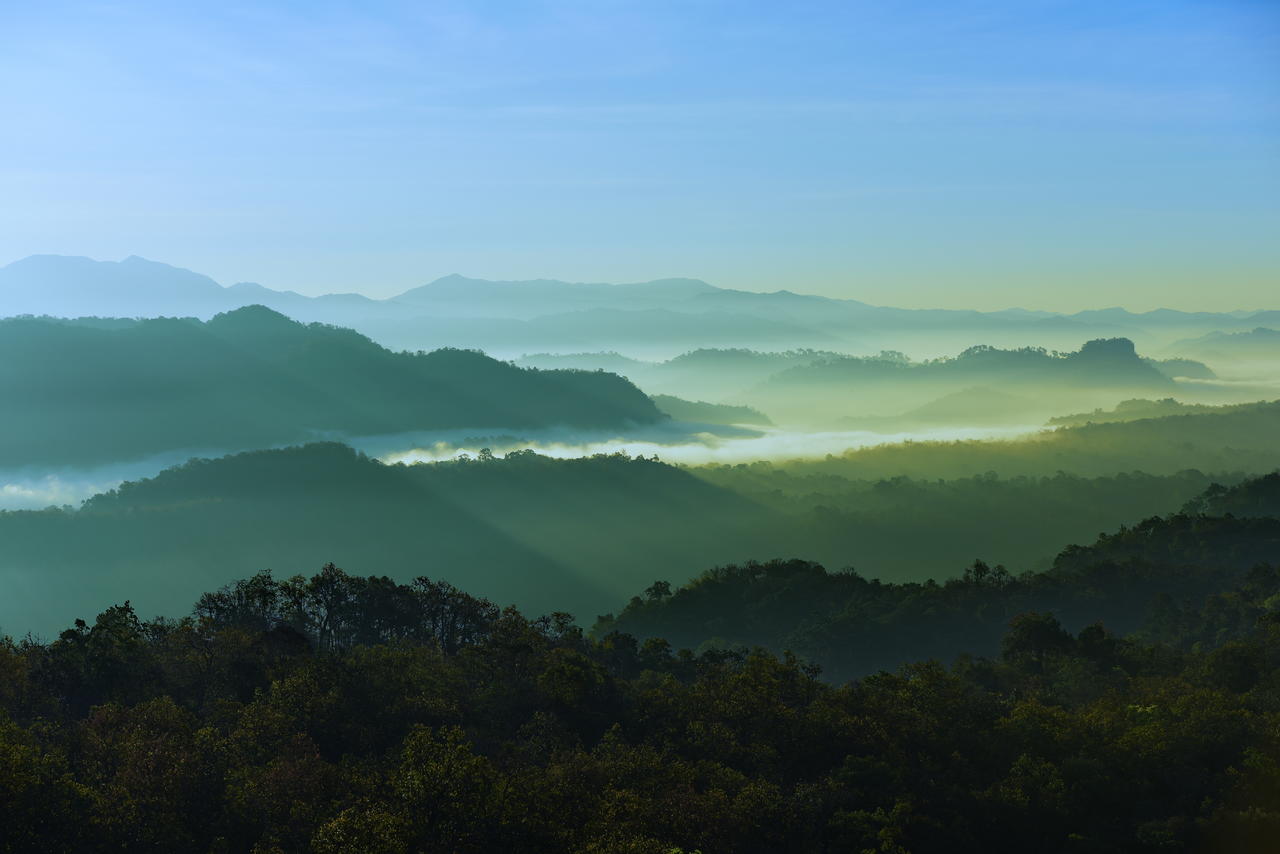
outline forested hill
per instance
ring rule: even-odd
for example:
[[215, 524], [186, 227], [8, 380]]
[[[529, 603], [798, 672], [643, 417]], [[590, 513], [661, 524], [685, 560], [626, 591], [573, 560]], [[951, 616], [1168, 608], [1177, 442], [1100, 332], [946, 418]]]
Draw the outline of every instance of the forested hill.
[[630, 422], [654, 422], [664, 417], [641, 391], [617, 375], [594, 372], [522, 369], [472, 351], [447, 349], [415, 354], [390, 352], [352, 330], [316, 324], [304, 325], [259, 305], [215, 316], [206, 323], [189, 319], [155, 319], [115, 324], [70, 322], [44, 318], [18, 318], [0, 321], [0, 396], [5, 402], [5, 417], [0, 422], [0, 466], [91, 463], [135, 458], [173, 450], [236, 450], [291, 443], [333, 435], [361, 435], [463, 427], [618, 427]]
[[[1096, 620], [1121, 635], [1140, 630], [1148, 638], [1218, 644], [1251, 627], [1259, 614], [1280, 609], [1280, 518], [1256, 514], [1280, 504], [1280, 475], [1271, 475], [1229, 488], [1212, 488], [1183, 512], [1150, 519], [1099, 538], [1093, 545], [1066, 547], [1049, 571], [1017, 574], [976, 561], [961, 577], [938, 583], [882, 583], [850, 571], [830, 573], [816, 563], [796, 560], [721, 566], [676, 589], [659, 579], [614, 618], [602, 618], [595, 628], [597, 636], [614, 630], [641, 637], [661, 637], [682, 647], [760, 645], [780, 651], [790, 650], [819, 663], [838, 679], [858, 676], [920, 658], [952, 659], [957, 653], [994, 654], [1010, 618], [1025, 611], [1052, 612], [1073, 632]], [[1255, 515], [1202, 515], [1248, 507]]]
[[1185, 512], [1206, 515], [1230, 515], [1248, 517], [1280, 517], [1280, 472], [1244, 482], [1233, 488], [1228, 488], [1221, 485], [1213, 485], [1184, 508]]
[[130, 595], [144, 614], [171, 612], [202, 590], [268, 567], [287, 575], [333, 560], [402, 578], [424, 573], [534, 611], [567, 610], [588, 618], [606, 610], [660, 568], [686, 578], [716, 561], [745, 559], [764, 550], [773, 515], [746, 499], [663, 463], [617, 455], [559, 461], [522, 451], [495, 458], [407, 466], [382, 464], [339, 444], [324, 443], [192, 462], [88, 500], [81, 510], [0, 512], [0, 629], [19, 635], [31, 628], [43, 633], [66, 621], [68, 612], [94, 612], [102, 602]]

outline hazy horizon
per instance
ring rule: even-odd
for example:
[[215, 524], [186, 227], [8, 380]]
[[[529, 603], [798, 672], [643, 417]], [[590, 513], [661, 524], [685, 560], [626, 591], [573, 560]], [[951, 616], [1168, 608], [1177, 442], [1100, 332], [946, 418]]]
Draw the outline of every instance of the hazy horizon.
[[767, 5], [535, 2], [476, 8], [465, 4], [330, 6], [228, 3], [206, 8], [58, 2], [9, 9], [0, 36], [0, 106], [12, 131], [0, 140], [0, 258], [45, 253], [165, 259], [225, 282], [252, 281], [309, 295], [344, 290], [386, 297], [455, 270], [477, 278], [620, 282], [682, 276], [749, 291], [784, 289], [901, 307], [1072, 310], [1109, 306], [1226, 311], [1261, 306], [1276, 289], [1280, 261], [1280, 171], [1277, 167], [1279, 8], [1264, 2], [949, 4], [914, 2], [813, 3], [798, 10]]
[[[452, 270], [415, 279], [403, 278], [411, 283], [404, 287], [378, 286], [364, 287], [336, 285], [331, 289], [287, 287], [252, 277], [233, 281], [221, 280], [205, 271], [177, 262], [141, 256], [136, 253], [128, 253], [118, 258], [98, 258], [76, 253], [29, 253], [0, 263], [0, 269], [35, 256], [46, 255], [69, 258], [86, 258], [97, 263], [119, 263], [135, 258], [207, 276], [225, 289], [240, 284], [255, 284], [279, 292], [292, 292], [311, 297], [340, 294], [356, 294], [379, 300], [396, 297], [408, 290], [452, 277], [489, 282], [519, 282], [554, 281], [578, 285], [614, 285], [641, 284], [668, 279], [693, 279], [717, 288], [758, 293], [774, 293], [780, 291], [858, 301], [881, 307], [990, 311], [1016, 310], [1039, 311], [1067, 315], [1082, 311], [1119, 308], [1138, 313], [1162, 308], [1188, 312], [1235, 313], [1274, 310], [1275, 302], [1220, 308], [1211, 308], [1193, 305], [1177, 305], [1158, 301], [1138, 306], [1124, 300], [1092, 304], [1075, 304], [1065, 307], [1024, 304], [994, 304], [990, 307], [979, 307], [959, 302], [953, 305], [946, 304], [912, 305], [889, 302], [873, 302], [856, 294], [828, 294], [790, 286], [787, 280], [752, 288], [735, 282], [717, 282], [679, 273], [642, 279], [605, 281], [597, 279], [585, 280], [561, 279], [553, 276], [532, 274], [506, 278], [473, 274], [464, 271]], [[1258, 295], [1261, 301], [1271, 297], [1270, 291]]]

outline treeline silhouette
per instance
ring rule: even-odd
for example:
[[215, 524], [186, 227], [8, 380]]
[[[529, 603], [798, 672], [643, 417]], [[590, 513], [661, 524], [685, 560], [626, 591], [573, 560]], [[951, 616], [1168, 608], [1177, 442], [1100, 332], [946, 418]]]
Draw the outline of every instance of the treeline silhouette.
[[[849, 571], [831, 573], [817, 563], [799, 560], [719, 566], [675, 590], [665, 580], [654, 583], [616, 616], [601, 617], [594, 630], [597, 634], [615, 630], [695, 648], [762, 645], [775, 650], [790, 650], [818, 663], [842, 679], [893, 667], [905, 659], [950, 658], [958, 651], [992, 655], [1010, 618], [1027, 611], [1052, 612], [1073, 631], [1100, 619], [1112, 630], [1169, 643], [1218, 645], [1252, 626], [1256, 619], [1280, 603], [1280, 567], [1274, 563], [1280, 552], [1280, 475], [1272, 475], [1229, 488], [1215, 486], [1187, 504], [1183, 511], [1100, 536], [1094, 545], [1066, 547], [1047, 571], [1017, 573], [976, 560], [959, 578], [890, 584]], [[1202, 614], [1198, 604], [1215, 595]]]
[[[978, 567], [946, 594], [958, 604], [918, 631], [946, 635], [963, 614], [999, 639], [987, 656], [959, 655], [964, 646], [938, 647], [955, 665], [924, 661], [838, 685], [792, 654], [710, 648], [697, 652], [603, 627], [586, 636], [566, 613], [531, 619], [436, 581], [352, 576], [329, 564], [310, 578], [258, 574], [201, 597], [190, 617], [142, 621], [127, 601], [47, 642], [0, 641], [0, 851], [636, 852], [640, 854], [886, 851], [1270, 851], [1280, 825], [1277, 733], [1280, 729], [1280, 619], [1274, 606], [1280, 579], [1274, 566], [1239, 572], [1280, 522], [1269, 518], [1269, 535], [1224, 517], [1156, 522], [1154, 533], [1131, 532], [1071, 554], [1080, 576], [1143, 588], [1152, 580], [1140, 562], [1115, 563], [1115, 554], [1180, 554], [1178, 526], [1202, 533], [1192, 555], [1210, 565], [1165, 567], [1202, 594], [1155, 634], [1127, 639], [1097, 621], [1070, 632], [1049, 612], [992, 615], [998, 590], [1024, 583]], [[894, 624], [881, 622], [864, 635], [886, 650], [899, 642]], [[670, 609], [682, 597], [654, 584], [646, 610]], [[1114, 602], [1077, 599], [1079, 613], [1119, 613]]]
[[195, 449], [237, 450], [300, 442], [335, 435], [366, 435], [461, 427], [620, 427], [628, 423], [658, 421], [664, 417], [641, 391], [617, 375], [585, 371], [521, 369], [474, 351], [443, 349], [428, 353], [394, 353], [351, 330], [317, 324], [303, 325], [258, 305], [218, 315], [206, 323], [191, 319], [85, 322], [26, 317], [0, 321], [0, 395], [7, 407], [0, 423], [0, 467], [44, 463], [71, 465], [137, 458], [168, 451]]

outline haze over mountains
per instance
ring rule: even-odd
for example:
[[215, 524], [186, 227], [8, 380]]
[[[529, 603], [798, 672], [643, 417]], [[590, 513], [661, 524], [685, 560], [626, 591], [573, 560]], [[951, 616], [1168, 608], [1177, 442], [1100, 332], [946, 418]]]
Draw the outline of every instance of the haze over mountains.
[[[818, 423], [826, 418], [938, 406], [937, 401], [950, 397], [951, 423], [964, 423], [963, 412], [980, 416], [993, 411], [991, 397], [973, 390], [991, 387], [1004, 397], [999, 407], [1002, 416], [1011, 415], [1011, 393], [1026, 401], [1021, 411], [1033, 422], [1060, 406], [1122, 394], [1166, 394], [1176, 388], [1175, 381], [1138, 356], [1130, 339], [1119, 338], [1088, 340], [1079, 351], [1062, 354], [1031, 348], [1007, 350], [990, 347], [972, 347], [955, 357], [918, 363], [899, 359], [841, 357], [818, 360], [776, 373], [745, 394], [744, 400], [771, 413], [796, 413], [798, 418]], [[960, 391], [962, 399], [953, 398]]]
[[1213, 331], [1196, 338], [1177, 342], [1168, 349], [1184, 354], [1214, 360], [1255, 360], [1273, 362], [1280, 361], [1280, 329], [1257, 327], [1248, 331], [1234, 332]]
[[1129, 338], [1087, 340], [1079, 349], [1064, 353], [1035, 348], [1002, 349], [988, 346], [971, 347], [956, 355], [917, 362], [894, 350], [864, 357], [807, 349], [775, 352], [741, 349], [697, 349], [663, 362], [646, 362], [611, 353], [535, 354], [516, 361], [525, 367], [571, 367], [609, 371], [625, 376], [650, 393], [755, 407], [776, 423], [866, 429], [887, 432], [947, 425], [1037, 424], [1069, 410], [1114, 406], [1127, 397], [1162, 397], [1174, 394], [1197, 396], [1232, 393], [1212, 385], [1186, 385], [1185, 378], [1213, 379], [1215, 374], [1207, 365], [1187, 359], [1157, 361], [1139, 356]]
[[[1002, 312], [908, 311], [790, 293], [747, 294], [684, 278], [626, 285], [480, 281], [453, 275], [384, 301], [349, 293], [313, 298], [242, 283], [226, 289], [206, 276], [134, 257], [118, 263], [35, 255], [0, 270], [0, 311], [18, 316], [0, 319], [0, 470], [47, 473], [140, 461], [124, 486], [69, 509], [0, 514], [0, 567], [24, 603], [56, 622], [60, 595], [109, 600], [118, 579], [140, 580], [163, 610], [220, 581], [273, 565], [291, 573], [334, 558], [397, 575], [407, 566], [531, 608], [601, 612], [657, 574], [683, 579], [715, 562], [799, 554], [836, 565], [853, 560], [895, 578], [950, 573], [976, 552], [1041, 566], [1052, 547], [1150, 512], [1167, 512], [1217, 479], [1227, 482], [1280, 465], [1276, 404], [1205, 405], [1261, 397], [1253, 386], [1216, 383], [1213, 367], [1184, 357], [1153, 361], [1120, 328], [1152, 342], [1193, 331], [1201, 341], [1264, 341], [1259, 315]], [[641, 435], [663, 450], [679, 442], [762, 442], [751, 466], [680, 468], [626, 450]], [[932, 436], [974, 427], [1029, 435], [1018, 441], [869, 445], [881, 434]], [[465, 449], [480, 460], [419, 466], [388, 465], [332, 443], [280, 451], [286, 445], [381, 438], [383, 460], [444, 459]], [[960, 340], [983, 342], [936, 357], [908, 356], [900, 341], [935, 350]], [[237, 456], [159, 470], [188, 455], [257, 451]], [[530, 354], [510, 363], [456, 345]], [[1035, 434], [1051, 417], [1070, 415], [1075, 428]], [[599, 431], [595, 450], [575, 443], [574, 431]], [[531, 454], [530, 446], [584, 459], [555, 460]], [[933, 542], [913, 536], [922, 524], [946, 535]], [[420, 440], [449, 447], [418, 457]], [[1038, 346], [991, 345], [1024, 335]], [[1055, 335], [1075, 345], [1047, 350]], [[1016, 480], [993, 486], [992, 470]], [[473, 438], [439, 441], [442, 430]]]
[[1147, 348], [1216, 329], [1241, 330], [1280, 323], [1280, 312], [1189, 313], [1163, 309], [1139, 314], [1116, 308], [1065, 314], [1017, 309], [993, 312], [900, 309], [789, 292], [757, 293], [721, 288], [693, 279], [669, 279], [622, 285], [586, 284], [544, 280], [494, 282], [451, 275], [384, 300], [351, 293], [310, 297], [246, 282], [224, 287], [205, 275], [133, 256], [116, 263], [69, 256], [36, 255], [0, 267], [0, 316], [27, 314], [63, 316], [189, 316], [201, 318], [251, 304], [262, 304], [298, 320], [346, 324], [395, 349], [432, 349], [444, 346], [478, 347], [504, 358], [534, 351], [567, 352], [605, 348], [665, 357], [704, 346], [770, 348], [815, 347], [862, 353], [909, 345], [921, 355], [935, 356], [979, 343], [1077, 348], [1086, 338], [1126, 336]]

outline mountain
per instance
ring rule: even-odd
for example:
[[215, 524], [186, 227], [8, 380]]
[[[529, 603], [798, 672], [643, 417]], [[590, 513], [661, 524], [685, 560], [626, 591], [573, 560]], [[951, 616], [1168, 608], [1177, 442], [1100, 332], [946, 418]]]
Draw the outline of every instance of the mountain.
[[1169, 352], [1211, 360], [1280, 360], [1280, 330], [1263, 327], [1258, 327], [1248, 331], [1233, 333], [1214, 331], [1193, 339], [1186, 339], [1176, 342], [1168, 348]]
[[0, 321], [0, 395], [8, 406], [0, 426], [0, 466], [85, 463], [128, 459], [179, 449], [235, 450], [284, 444], [337, 435], [365, 435], [466, 427], [619, 427], [631, 422], [652, 423], [664, 417], [641, 391], [617, 375], [595, 372], [522, 369], [473, 351], [447, 349], [415, 354], [390, 352], [350, 329], [295, 322], [265, 307], [253, 306], [220, 314], [207, 321], [154, 318], [105, 329], [103, 325], [24, 317]]
[[744, 425], [771, 426], [772, 422], [765, 414], [749, 407], [686, 400], [678, 397], [658, 394], [652, 397], [656, 406], [674, 419], [681, 421], [717, 425]]
[[1185, 312], [1163, 308], [1141, 313], [1136, 313], [1118, 307], [1096, 310], [1085, 310], [1069, 315], [1069, 319], [1086, 324], [1101, 323], [1116, 326], [1165, 326], [1182, 327], [1198, 325], [1220, 321], [1225, 316], [1235, 317], [1234, 313], [1226, 314], [1207, 312]]
[[[1214, 645], [1246, 630], [1269, 609], [1280, 578], [1270, 565], [1280, 546], [1280, 476], [1273, 475], [1228, 488], [1210, 487], [1186, 512], [1153, 518], [1099, 537], [1091, 546], [1066, 546], [1047, 571], [1026, 573], [977, 561], [960, 577], [938, 582], [883, 583], [849, 571], [830, 573], [817, 563], [795, 560], [718, 567], [663, 595], [636, 596], [620, 614], [603, 616], [592, 632], [600, 638], [615, 630], [642, 638], [661, 637], [675, 645], [689, 647], [746, 645], [788, 650], [822, 665], [827, 674], [841, 680], [896, 667], [907, 659], [950, 660], [961, 650], [977, 655], [996, 655], [1010, 620], [1026, 612], [1052, 613], [1073, 632], [1097, 621], [1119, 635], [1137, 631], [1157, 637], [1177, 628], [1186, 641], [1199, 640], [1189, 629], [1200, 616], [1214, 616], [1221, 625], [1200, 642]], [[1265, 580], [1262, 595], [1245, 610], [1237, 585], [1248, 585]], [[1196, 613], [1208, 597], [1225, 593], [1201, 615]], [[1252, 510], [1248, 518], [1230, 514], [1241, 506]]]
[[619, 455], [557, 460], [526, 452], [435, 464], [385, 465], [336, 443], [318, 444], [193, 461], [89, 499], [80, 510], [0, 512], [0, 628], [12, 632], [49, 628], [106, 602], [133, 595], [138, 608], [149, 613], [169, 611], [206, 589], [268, 567], [285, 577], [334, 561], [404, 578], [427, 575], [538, 613], [569, 609], [590, 618], [659, 572], [687, 577], [706, 564], [745, 558], [764, 545], [757, 533], [772, 514], [735, 494], [661, 462]]
[[548, 315], [603, 308], [624, 311], [632, 311], [667, 307], [669, 303], [689, 300], [719, 290], [708, 283], [694, 279], [676, 278], [629, 284], [575, 283], [543, 279], [523, 281], [489, 281], [453, 274], [405, 292], [394, 298], [395, 303], [424, 311], [434, 316], [448, 315], [526, 319]]
[[951, 393], [896, 416], [852, 416], [839, 420], [839, 426], [846, 429], [860, 429], [889, 433], [945, 426], [1025, 425], [1033, 422], [1044, 407], [1024, 398], [981, 386], [975, 386]]
[[[794, 555], [873, 571], [884, 579], [915, 580], [957, 573], [976, 553], [1030, 568], [1051, 557], [1062, 542], [1183, 506], [1211, 482], [1206, 475], [1075, 477], [858, 480], [825, 473], [804, 478], [767, 464], [686, 469], [620, 454], [560, 460], [521, 450], [499, 457], [482, 452], [473, 459], [410, 465], [385, 465], [334, 442], [195, 460], [87, 499], [79, 509], [0, 512], [0, 630], [17, 633], [63, 624], [76, 615], [132, 595], [143, 613], [167, 610], [210, 587], [270, 567], [282, 578], [333, 562], [406, 580], [422, 574], [537, 612], [565, 608], [588, 620], [659, 577], [679, 583], [709, 566], [761, 556]], [[1126, 465], [1142, 464], [1141, 456], [1127, 454]]]
[[203, 318], [238, 307], [260, 304], [305, 321], [397, 320], [406, 316], [523, 319], [601, 308], [623, 311], [666, 308], [717, 288], [695, 279], [669, 279], [630, 284], [589, 284], [540, 279], [527, 281], [488, 281], [452, 274], [388, 299], [376, 300], [354, 293], [305, 296], [292, 291], [277, 291], [249, 281], [224, 287], [208, 277], [189, 270], [132, 256], [120, 262], [98, 261], [84, 257], [36, 254], [0, 268], [0, 317], [27, 314], [62, 316], [191, 316]]
[[648, 372], [634, 374], [634, 380], [646, 389], [714, 401], [735, 397], [738, 392], [750, 388], [787, 369], [808, 365], [824, 360], [846, 358], [841, 354], [827, 350], [797, 349], [781, 351], [766, 351], [757, 349], [700, 347], [653, 366]]
[[757, 384], [786, 369], [823, 360], [844, 358], [843, 354], [827, 350], [798, 349], [783, 351], [772, 351], [742, 347], [700, 347], [662, 361], [645, 361], [624, 357], [615, 352], [544, 354], [524, 355], [515, 363], [528, 367], [575, 367], [583, 369], [612, 371], [626, 377], [649, 392], [689, 398], [720, 400]]
[[[814, 407], [830, 411], [840, 429], [866, 429], [888, 432], [927, 427], [1034, 424], [1064, 412], [1061, 391], [1070, 389], [1068, 405], [1101, 393], [1109, 407], [1123, 399], [1115, 393], [1122, 388], [1169, 393], [1176, 388], [1175, 378], [1213, 379], [1215, 374], [1204, 364], [1186, 359], [1158, 360], [1138, 357], [1129, 339], [1103, 339], [1086, 342], [1079, 352], [1051, 354], [1039, 348], [1004, 350], [988, 346], [972, 347], [955, 357], [914, 362], [898, 351], [884, 351], [873, 357], [853, 357], [829, 350], [799, 349], [780, 351], [740, 348], [699, 348], [664, 361], [640, 361], [611, 352], [531, 355], [516, 360], [518, 365], [534, 367], [568, 366], [620, 373], [650, 393], [733, 404], [747, 397], [762, 411], [783, 410], [777, 420], [794, 422], [796, 415]], [[793, 387], [814, 386], [822, 391], [808, 398]], [[889, 416], [894, 407], [905, 411]]]
[[1137, 355], [1132, 340], [1120, 338], [1090, 340], [1077, 352], [1051, 353], [1039, 348], [1004, 350], [989, 346], [971, 347], [953, 358], [913, 362], [898, 358], [827, 358], [776, 373], [744, 396], [747, 403], [758, 406], [781, 421], [788, 412], [795, 418], [860, 418], [898, 409], [914, 410], [936, 399], [976, 386], [1029, 399], [1028, 411], [1041, 412], [1073, 402], [1113, 397], [1124, 391], [1166, 392], [1176, 389], [1174, 381]]
[[237, 298], [209, 277], [187, 270], [131, 256], [119, 262], [102, 262], [83, 257], [34, 255], [0, 268], [0, 315], [42, 314], [60, 316], [207, 316], [240, 305]]
[[524, 328], [519, 332], [527, 342], [546, 341], [564, 341], [569, 348], [618, 347], [640, 352], [657, 350], [663, 352], [680, 351], [692, 340], [717, 347], [783, 346], [792, 341], [804, 339], [827, 347], [846, 343], [836, 336], [777, 315], [768, 317], [728, 312], [694, 313], [665, 307], [628, 310], [613, 308], [596, 308], [540, 316], [523, 322]]
[[641, 370], [652, 367], [653, 363], [630, 358], [613, 351], [593, 353], [542, 353], [526, 354], [514, 362], [523, 367], [530, 367], [542, 369], [556, 369], [603, 370], [627, 376], [629, 371]]
[[1146, 362], [1166, 376], [1174, 379], [1181, 378], [1211, 380], [1217, 378], [1216, 373], [1207, 365], [1199, 361], [1183, 358], [1156, 359], [1144, 358]]
[[1086, 338], [1123, 335], [1141, 340], [1144, 347], [1168, 344], [1174, 336], [1217, 329], [1239, 329], [1280, 321], [1277, 312], [1192, 313], [1163, 310], [1136, 314], [1119, 308], [1066, 315], [1017, 309], [991, 312], [896, 308], [781, 290], [759, 293], [720, 288], [696, 279], [675, 278], [628, 284], [577, 283], [554, 280], [492, 281], [449, 275], [387, 299], [370, 299], [354, 293], [310, 297], [246, 282], [225, 287], [198, 273], [135, 257], [119, 262], [102, 262], [80, 257], [43, 255], [25, 258], [0, 269], [0, 315], [45, 314], [60, 316], [191, 316], [204, 319], [239, 306], [261, 304], [300, 320], [349, 325], [389, 347], [414, 350], [453, 346], [477, 347], [509, 357], [531, 351], [625, 347], [662, 358], [710, 343], [720, 347], [825, 348], [868, 353], [887, 346], [927, 353], [952, 352], [980, 341], [1011, 347], [1029, 343], [1055, 347], [1076, 347]]

